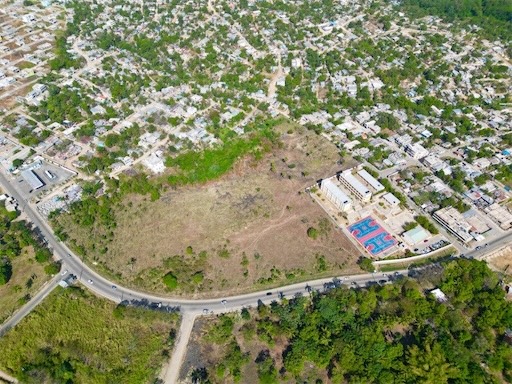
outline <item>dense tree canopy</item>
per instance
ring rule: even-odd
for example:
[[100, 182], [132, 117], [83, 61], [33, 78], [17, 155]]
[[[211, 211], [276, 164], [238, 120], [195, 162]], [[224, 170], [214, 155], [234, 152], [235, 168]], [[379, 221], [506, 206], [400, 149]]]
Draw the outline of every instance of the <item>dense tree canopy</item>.
[[[341, 288], [332, 290], [325, 294], [313, 294], [312, 298], [298, 297], [280, 304], [274, 303], [269, 307], [260, 304], [257, 315], [244, 317], [238, 325], [224, 316], [219, 323], [211, 328], [208, 340], [220, 344], [224, 343], [229, 351], [236, 347], [239, 352], [259, 346], [261, 352], [252, 357], [261, 383], [296, 380], [300, 382], [330, 379], [333, 383], [495, 383], [512, 380], [512, 350], [504, 340], [505, 331], [512, 326], [512, 305], [506, 300], [498, 278], [483, 262], [461, 259], [447, 263], [441, 274], [426, 270], [418, 280], [401, 279], [390, 285], [372, 287], [358, 290]], [[239, 377], [240, 367], [232, 368], [215, 373], [209, 369], [210, 375], [202, 382], [223, 382], [233, 369]], [[438, 302], [429, 291], [437, 286], [447, 295], [447, 302]], [[286, 344], [280, 359], [275, 359], [275, 345], [282, 345], [284, 339]], [[233, 339], [230, 335], [237, 327], [244, 336]], [[255, 335], [259, 341], [251, 340]], [[267, 346], [261, 349], [261, 343]]]
[[450, 20], [463, 19], [467, 19], [479, 25], [491, 36], [504, 38], [506, 40], [512, 39], [512, 0], [460, 0], [456, 1], [452, 0], [404, 0], [403, 3], [407, 8], [421, 15], [427, 13], [441, 16]]

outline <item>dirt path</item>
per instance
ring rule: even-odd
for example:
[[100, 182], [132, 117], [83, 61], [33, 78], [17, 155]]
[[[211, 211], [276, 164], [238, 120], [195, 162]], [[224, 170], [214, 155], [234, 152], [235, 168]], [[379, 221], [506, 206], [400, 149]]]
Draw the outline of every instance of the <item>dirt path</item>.
[[159, 377], [164, 381], [165, 384], [178, 384], [180, 370], [183, 360], [186, 354], [188, 342], [192, 331], [194, 322], [197, 315], [195, 314], [185, 313], [182, 319], [177, 337], [176, 344], [169, 361], [163, 368]]
[[17, 384], [18, 382], [18, 380], [10, 376], [4, 372], [2, 371], [0, 371], [0, 378], [8, 383], [12, 383]]
[[278, 62], [278, 67], [277, 71], [273, 74], [269, 82], [267, 95], [269, 99], [274, 97], [276, 92], [276, 86], [278, 79], [282, 77], [284, 74], [281, 63], [281, 56], [279, 55], [277, 56]]

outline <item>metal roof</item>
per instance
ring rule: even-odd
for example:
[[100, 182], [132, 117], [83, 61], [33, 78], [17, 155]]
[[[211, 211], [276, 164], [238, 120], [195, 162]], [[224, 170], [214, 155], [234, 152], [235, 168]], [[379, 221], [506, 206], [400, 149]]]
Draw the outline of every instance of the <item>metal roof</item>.
[[349, 170], [347, 171], [342, 172], [341, 177], [342, 178], [354, 188], [361, 196], [365, 196], [371, 193], [360, 181], [356, 179], [354, 175]]
[[377, 191], [379, 192], [385, 189], [385, 187], [376, 179], [369, 173], [365, 170], [364, 169], [359, 171], [358, 172], [359, 176], [365, 181], [373, 188]]
[[23, 179], [29, 183], [33, 190], [39, 189], [45, 185], [42, 181], [33, 170], [29, 169], [21, 172], [21, 177], [22, 175]]
[[344, 204], [350, 203], [351, 199], [334, 183], [329, 179], [326, 179], [322, 180], [322, 186], [324, 186], [327, 191], [330, 192], [333, 197]]

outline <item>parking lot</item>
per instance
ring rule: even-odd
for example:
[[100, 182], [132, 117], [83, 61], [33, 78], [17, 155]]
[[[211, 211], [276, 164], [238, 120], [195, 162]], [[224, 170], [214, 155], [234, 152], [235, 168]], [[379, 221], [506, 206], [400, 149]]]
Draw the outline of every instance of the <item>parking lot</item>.
[[33, 187], [20, 172], [17, 173], [16, 178], [20, 192], [27, 199], [38, 197], [51, 190], [56, 186], [68, 181], [74, 174], [72, 172], [45, 161], [39, 161], [37, 165], [26, 167], [30, 169], [41, 182], [43, 186], [34, 190]]

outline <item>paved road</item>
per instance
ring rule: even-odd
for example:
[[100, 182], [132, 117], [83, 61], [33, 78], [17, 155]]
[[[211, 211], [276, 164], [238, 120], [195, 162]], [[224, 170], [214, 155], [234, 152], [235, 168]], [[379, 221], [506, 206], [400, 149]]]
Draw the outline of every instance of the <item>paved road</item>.
[[[207, 299], [195, 300], [164, 297], [119, 286], [98, 274], [82, 262], [80, 258], [76, 255], [63, 243], [56, 238], [47, 223], [30, 203], [24, 201], [18, 191], [15, 183], [10, 182], [0, 169], [0, 184], [7, 193], [17, 199], [29, 219], [38, 227], [57, 257], [63, 260], [63, 269], [76, 275], [81, 282], [93, 292], [114, 302], [120, 302], [124, 300], [147, 300], [154, 303], [160, 303], [164, 306], [179, 306], [182, 313], [201, 314], [205, 312], [221, 313], [229, 311], [239, 310], [245, 307], [255, 307], [260, 299], [265, 304], [284, 297], [290, 298], [297, 294], [303, 294], [310, 290], [324, 290], [324, 285], [332, 282], [333, 278], [320, 279], [303, 283], [294, 284], [274, 289], [234, 296], [227, 298]], [[339, 277], [340, 283], [350, 286], [364, 285], [370, 282], [389, 279], [387, 274], [377, 273], [351, 276]], [[512, 242], [512, 233], [501, 238], [490, 242], [487, 247], [469, 252], [465, 256], [482, 259], [487, 254]], [[407, 271], [400, 271], [401, 275]]]
[[34, 308], [44, 300], [58, 284], [61, 279], [61, 275], [57, 275], [51, 280], [45, 284], [41, 290], [26, 304], [12, 316], [3, 324], [0, 327], [0, 337], [4, 334], [10, 329], [12, 328], [34, 309]]
[[[257, 305], [259, 299], [266, 304], [281, 297], [291, 297], [299, 293], [304, 293], [307, 284], [311, 289], [323, 289], [325, 283], [332, 282], [332, 278], [319, 279], [305, 283], [294, 284], [276, 289], [262, 291], [235, 296], [228, 298], [209, 299], [199, 300], [181, 299], [158, 296], [150, 293], [142, 292], [119, 286], [103, 277], [84, 264], [79, 257], [72, 252], [67, 246], [56, 238], [51, 229], [32, 204], [24, 201], [18, 192], [15, 184], [10, 182], [0, 169], [0, 184], [7, 193], [17, 199], [29, 219], [38, 227], [57, 257], [61, 259], [65, 270], [76, 275], [80, 281], [92, 291], [99, 295], [115, 302], [120, 302], [124, 300], [146, 300], [169, 306], [180, 306], [181, 312], [187, 312], [199, 314], [203, 313], [206, 308], [209, 312], [220, 313], [233, 310], [238, 310], [244, 307]], [[367, 274], [340, 278], [345, 284], [363, 284], [378, 279], [387, 278], [381, 274]]]

